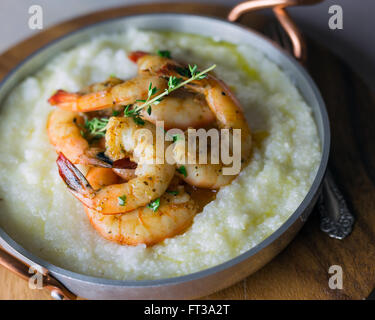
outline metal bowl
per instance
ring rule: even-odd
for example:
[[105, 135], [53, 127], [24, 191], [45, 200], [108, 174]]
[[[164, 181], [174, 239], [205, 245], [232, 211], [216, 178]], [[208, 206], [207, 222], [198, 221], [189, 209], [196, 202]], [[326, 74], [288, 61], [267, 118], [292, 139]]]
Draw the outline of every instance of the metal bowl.
[[278, 65], [290, 77], [313, 112], [321, 143], [322, 156], [318, 171], [309, 192], [297, 209], [282, 226], [266, 239], [248, 251], [222, 264], [194, 273], [178, 277], [156, 280], [134, 281], [118, 281], [88, 276], [63, 269], [35, 256], [13, 240], [0, 227], [0, 243], [12, 256], [4, 251], [0, 251], [0, 262], [23, 277], [28, 279], [28, 265], [38, 265], [43, 267], [44, 285], [51, 288], [53, 297], [58, 298], [74, 298], [75, 295], [90, 299], [183, 299], [200, 297], [229, 286], [251, 274], [263, 266], [279, 253], [291, 240], [307, 219], [318, 198], [321, 184], [326, 170], [330, 145], [330, 133], [328, 117], [323, 100], [314, 82], [297, 61], [261, 35], [244, 27], [220, 19], [184, 14], [145, 14], [114, 19], [92, 25], [65, 36], [51, 43], [29, 57], [13, 70], [3, 81], [0, 88], [0, 103], [18, 83], [41, 68], [46, 62], [57, 54], [85, 41], [91, 37], [100, 33], [112, 33], [128, 27], [152, 30], [170, 30], [217, 37], [220, 29], [220, 38], [229, 42], [251, 45], [264, 53], [266, 57]]

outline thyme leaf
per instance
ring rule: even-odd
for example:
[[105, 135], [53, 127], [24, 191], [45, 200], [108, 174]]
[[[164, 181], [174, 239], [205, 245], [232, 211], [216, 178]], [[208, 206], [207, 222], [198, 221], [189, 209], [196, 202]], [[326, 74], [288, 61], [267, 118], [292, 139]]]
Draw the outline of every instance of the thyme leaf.
[[118, 198], [118, 204], [121, 206], [125, 206], [126, 202], [126, 195], [124, 195], [119, 197]]
[[187, 173], [186, 168], [185, 166], [179, 166], [181, 167], [177, 168], [177, 171], [185, 177], [187, 177]]
[[173, 143], [180, 140], [184, 140], [183, 139], [179, 134], [174, 135], [172, 136], [173, 142]]
[[93, 118], [90, 120], [86, 120], [84, 125], [85, 129], [87, 129], [92, 136], [97, 137], [104, 137], [106, 132], [106, 127], [108, 123], [109, 119], [107, 118], [100, 118], [102, 119], [97, 118]]
[[157, 50], [157, 54], [161, 57], [169, 58], [169, 59], [171, 58], [171, 54], [170, 51], [166, 50]]
[[147, 206], [149, 208], [155, 212], [157, 211], [160, 205], [160, 198], [158, 198], [150, 202]]
[[171, 190], [172, 191], [167, 190], [166, 192], [169, 194], [171, 194], [175, 196], [177, 196], [179, 193], [179, 191], [175, 191]]
[[126, 105], [124, 111], [124, 116], [127, 117], [131, 117], [136, 124], [140, 125], [144, 125], [145, 123], [145, 122], [141, 117], [140, 112], [141, 110], [138, 106], [134, 107], [131, 105]]

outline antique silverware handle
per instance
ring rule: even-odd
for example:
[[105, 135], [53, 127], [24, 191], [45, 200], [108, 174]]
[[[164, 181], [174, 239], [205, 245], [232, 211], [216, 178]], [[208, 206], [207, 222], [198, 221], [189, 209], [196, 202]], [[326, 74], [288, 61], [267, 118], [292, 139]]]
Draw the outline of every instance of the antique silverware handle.
[[[304, 38], [297, 26], [291, 18], [286, 9], [290, 6], [315, 4], [321, 2], [321, 0], [254, 0], [241, 3], [231, 10], [228, 16], [228, 20], [235, 21], [243, 14], [249, 12], [267, 8], [272, 8], [275, 15], [279, 23], [269, 23], [263, 31], [267, 35], [297, 59], [301, 64], [305, 64], [307, 57], [307, 49]], [[331, 237], [337, 239], [343, 239], [351, 233], [353, 226], [355, 220], [348, 207], [343, 195], [337, 186], [329, 169], [327, 169], [326, 177], [323, 182], [321, 195], [318, 204], [321, 219], [320, 222], [320, 229]]]
[[323, 183], [321, 196], [319, 200], [318, 208], [320, 213], [321, 220], [320, 221], [320, 229], [331, 237], [340, 240], [348, 236], [352, 231], [353, 225], [355, 220], [353, 215], [350, 211], [344, 197], [338, 188], [329, 169], [328, 169]]

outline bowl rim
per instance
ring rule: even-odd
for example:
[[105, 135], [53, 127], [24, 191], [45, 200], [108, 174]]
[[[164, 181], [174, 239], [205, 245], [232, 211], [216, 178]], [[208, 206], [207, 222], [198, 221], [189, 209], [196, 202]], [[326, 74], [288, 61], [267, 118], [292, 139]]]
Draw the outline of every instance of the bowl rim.
[[85, 30], [129, 18], [137, 17], [164, 16], [194, 17], [228, 24], [251, 33], [267, 41], [295, 66], [308, 83], [314, 93], [321, 114], [323, 139], [320, 136], [321, 148], [321, 158], [318, 169], [312, 184], [308, 192], [298, 207], [281, 226], [255, 246], [229, 260], [209, 268], [194, 272], [185, 275], [166, 278], [146, 280], [117, 280], [87, 275], [62, 268], [36, 256], [14, 240], [0, 226], [0, 243], [4, 248], [16, 253], [22, 261], [28, 260], [35, 264], [47, 269], [49, 273], [66, 278], [81, 282], [105, 286], [122, 287], [155, 287], [176, 284], [196, 280], [210, 276], [229, 268], [242, 262], [261, 251], [279, 238], [304, 213], [316, 195], [324, 178], [328, 163], [331, 139], [329, 119], [326, 107], [323, 99], [317, 86], [309, 74], [301, 64], [292, 56], [275, 43], [257, 31], [239, 23], [231, 22], [222, 18], [196, 14], [184, 13], [169, 13], [160, 12], [156, 13], [147, 13], [124, 15], [89, 24], [67, 33], [47, 43], [33, 52], [20, 62], [5, 75], [0, 83], [0, 90], [11, 76], [15, 73], [28, 61], [53, 45], [65, 39]]

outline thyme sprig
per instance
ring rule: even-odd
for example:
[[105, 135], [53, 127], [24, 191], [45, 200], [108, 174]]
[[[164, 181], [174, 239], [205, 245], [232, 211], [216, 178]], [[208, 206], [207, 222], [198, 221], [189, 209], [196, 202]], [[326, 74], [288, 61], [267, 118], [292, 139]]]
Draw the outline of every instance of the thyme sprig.
[[[141, 117], [140, 113], [142, 109], [137, 106], [135, 106], [134, 109], [134, 113], [132, 114], [128, 114], [124, 113], [126, 117], [133, 117], [134, 121], [138, 124], [144, 124], [144, 122], [142, 119], [140, 122]], [[152, 86], [152, 82], [150, 82], [150, 84], [148, 87], [147, 99], [145, 100], [135, 100], [136, 102], [140, 102], [147, 103], [149, 100], [150, 102], [151, 97], [159, 91], [159, 89], [155, 87]], [[150, 104], [147, 109], [147, 112], [150, 116], [151, 114], [152, 110]], [[162, 100], [160, 99], [158, 100], [157, 100], [152, 104], [157, 104]], [[136, 118], [134, 118], [134, 115], [136, 115]]]
[[140, 110], [137, 106], [133, 107], [132, 105], [127, 105], [124, 110], [124, 116], [133, 118], [134, 122], [139, 125], [144, 125], [145, 123], [145, 122], [141, 117], [140, 113], [141, 109]]
[[199, 74], [197, 67], [197, 66], [195, 63], [192, 67], [189, 63], [188, 67], [191, 75], [191, 77], [195, 77], [197, 79], [195, 80], [200, 80], [205, 78], [207, 75], [206, 73], [202, 74]]
[[[180, 78], [174, 76], [170, 76], [168, 80], [168, 87], [163, 92], [151, 99], [147, 99], [143, 104], [137, 107], [137, 110], [142, 110], [143, 108], [151, 106], [152, 104], [159, 103], [163, 97], [193, 81], [198, 80], [204, 79], [207, 75], [207, 73], [214, 69], [217, 65], [212, 65], [212, 66], [198, 73], [197, 65], [191, 66], [189, 64], [190, 78], [184, 81]], [[152, 93], [153, 87], [152, 89], [152, 84], [150, 84], [148, 97], [150, 97], [157, 92]]]
[[[153, 98], [152, 98], [159, 90], [158, 88], [153, 86], [152, 82], [150, 82], [148, 90], [148, 95], [146, 100], [135, 100], [142, 103], [139, 107], [137, 104], [132, 105], [132, 104], [125, 106], [124, 112], [124, 116], [133, 118], [134, 122], [139, 125], [144, 125], [145, 123], [140, 113], [143, 108], [147, 107], [147, 112], [150, 116], [152, 111], [151, 106], [160, 103], [165, 96], [191, 82], [197, 80], [204, 79], [207, 75], [207, 73], [214, 69], [217, 65], [214, 65], [200, 72], [198, 70], [197, 65], [188, 65], [188, 68], [180, 68], [179, 72], [182, 76], [191, 77], [183, 82], [183, 79], [175, 76], [170, 76], [168, 79], [168, 87], [161, 93]], [[96, 137], [101, 137], [105, 136], [106, 127], [108, 123], [109, 119], [103, 118], [102, 119], [94, 118], [93, 119], [85, 122], [85, 127], [90, 133], [92, 135]], [[112, 115], [117, 116], [117, 112]]]

